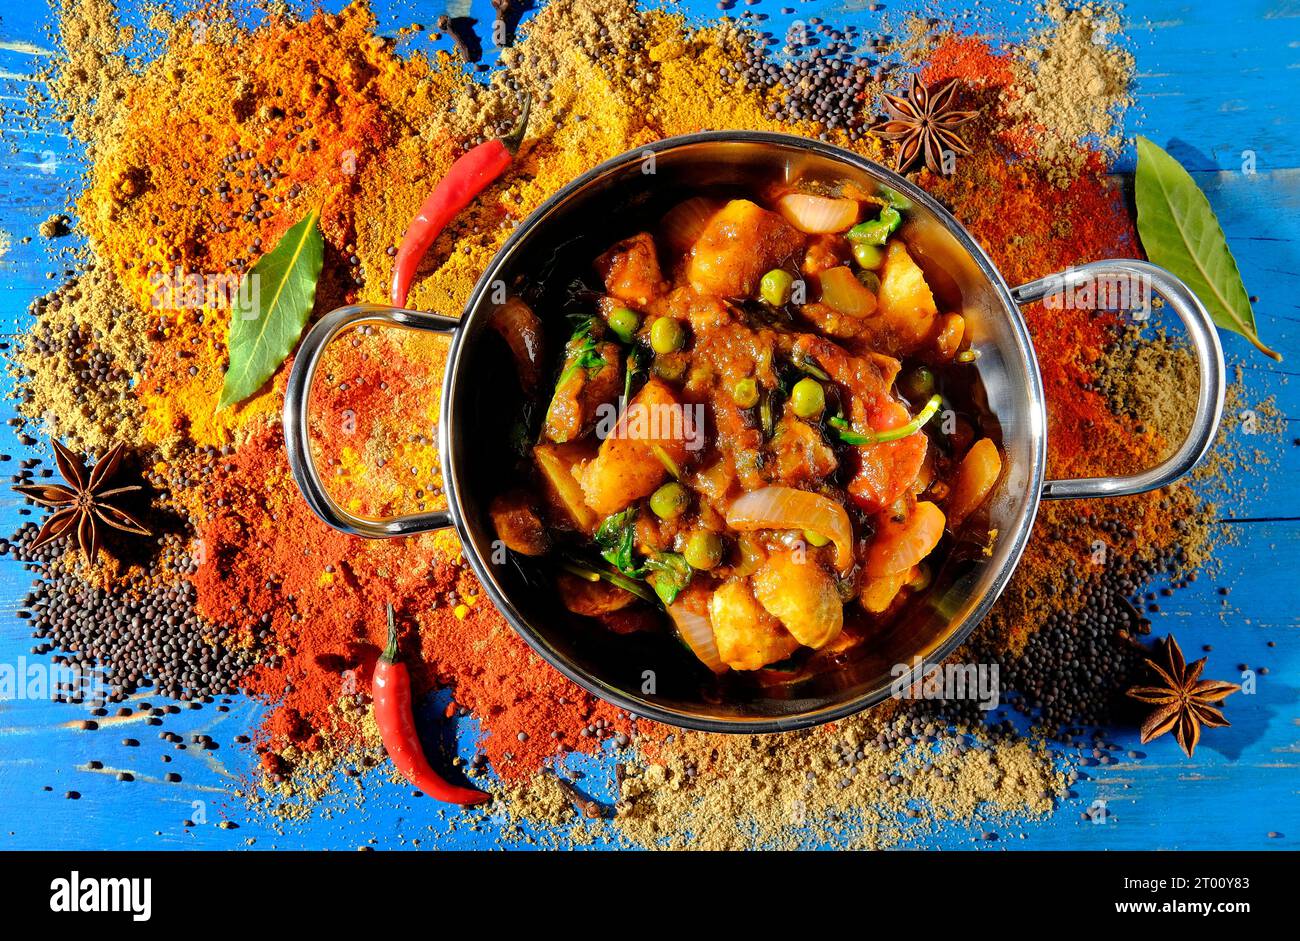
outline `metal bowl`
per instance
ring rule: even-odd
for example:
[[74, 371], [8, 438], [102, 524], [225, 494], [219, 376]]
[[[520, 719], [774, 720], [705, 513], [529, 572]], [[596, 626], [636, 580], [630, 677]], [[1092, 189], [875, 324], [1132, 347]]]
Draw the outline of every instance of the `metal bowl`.
[[[1114, 260], [1087, 265], [1011, 289], [970, 234], [928, 194], [886, 168], [824, 143], [773, 133], [726, 131], [674, 137], [616, 157], [583, 175], [556, 193], [519, 226], [484, 272], [460, 318], [374, 305], [355, 305], [334, 311], [315, 324], [301, 345], [289, 378], [284, 411], [285, 444], [294, 477], [311, 508], [334, 528], [365, 537], [395, 537], [453, 525], [463, 542], [466, 557], [492, 601], [515, 629], [540, 656], [589, 692], [641, 716], [688, 728], [720, 732], [755, 733], [796, 729], [842, 718], [894, 695], [959, 647], [1004, 589], [1026, 545], [1040, 499], [1122, 496], [1165, 486], [1191, 469], [1210, 446], [1221, 417], [1224, 385], [1223, 355], [1211, 319], [1191, 291], [1170, 273], [1142, 261]], [[563, 609], [549, 580], [524, 560], [498, 552], [487, 509], [490, 498], [510, 484], [505, 419], [519, 405], [513, 382], [499, 379], [514, 367], [487, 323], [503, 287], [546, 271], [578, 270], [617, 239], [644, 227], [687, 192], [713, 186], [745, 190], [777, 179], [851, 180], [868, 191], [888, 190], [910, 203], [904, 230], [910, 247], [952, 280], [945, 288], [959, 294], [988, 410], [1000, 430], [1005, 472], [987, 507], [989, 527], [997, 532], [991, 551], [958, 542], [928, 588], [870, 641], [836, 660], [773, 685], [738, 676], [716, 680], [667, 636], [616, 635]], [[1083, 288], [1134, 307], [1157, 293], [1182, 321], [1200, 369], [1196, 416], [1188, 436], [1172, 456], [1151, 470], [1125, 477], [1046, 480], [1046, 404], [1039, 368], [1019, 305], [1039, 300], [1069, 305]], [[336, 504], [327, 493], [309, 450], [307, 404], [314, 373], [324, 347], [340, 332], [368, 322], [450, 334], [451, 344], [441, 398], [440, 449], [448, 511], [380, 519], [360, 518]], [[548, 326], [567, 335], [560, 308], [538, 311]]]

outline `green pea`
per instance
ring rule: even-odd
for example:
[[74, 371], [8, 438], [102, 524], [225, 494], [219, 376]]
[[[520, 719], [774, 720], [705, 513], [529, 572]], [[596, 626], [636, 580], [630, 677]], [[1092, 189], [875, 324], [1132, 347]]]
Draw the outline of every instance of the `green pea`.
[[664, 354], [675, 352], [682, 349], [686, 343], [686, 329], [679, 321], [671, 317], [659, 317], [652, 325], [650, 335], [651, 346], [655, 353]]
[[759, 392], [758, 385], [755, 379], [750, 376], [737, 381], [732, 390], [732, 398], [736, 405], [742, 408], [751, 408], [758, 404], [759, 398]]
[[689, 363], [686, 356], [668, 355], [655, 357], [653, 364], [653, 371], [656, 376], [670, 382], [680, 381], [686, 374]]
[[802, 534], [805, 541], [810, 545], [814, 547], [822, 547], [828, 545], [830, 541], [829, 538], [818, 533], [808, 530], [803, 530]]
[[675, 482], [669, 482], [658, 488], [650, 497], [650, 507], [653, 513], [663, 519], [669, 520], [677, 518], [686, 510], [690, 502], [690, 496], [685, 487]]
[[640, 318], [637, 313], [626, 307], [616, 307], [610, 311], [607, 317], [607, 322], [610, 328], [623, 343], [631, 343], [640, 324]]
[[786, 271], [781, 269], [774, 269], [767, 272], [762, 278], [760, 284], [760, 297], [773, 306], [782, 306], [789, 301], [794, 278]]
[[683, 556], [691, 567], [700, 570], [711, 570], [721, 563], [723, 552], [723, 541], [717, 533], [706, 530], [696, 530], [689, 535], [682, 549]]
[[853, 243], [853, 254], [856, 261], [862, 268], [872, 270], [878, 269], [883, 262], [884, 253], [879, 246], [864, 242]]
[[902, 390], [909, 399], [916, 399], [927, 398], [935, 392], [935, 375], [928, 367], [918, 366], [904, 374], [902, 385]]
[[816, 380], [809, 377], [805, 377], [797, 382], [791, 391], [791, 405], [796, 415], [802, 418], [811, 418], [821, 414], [825, 406], [825, 394], [823, 388]]
[[860, 283], [864, 285], [868, 290], [877, 295], [880, 293], [881, 282], [879, 277], [874, 271], [866, 270], [860, 270], [856, 276]]

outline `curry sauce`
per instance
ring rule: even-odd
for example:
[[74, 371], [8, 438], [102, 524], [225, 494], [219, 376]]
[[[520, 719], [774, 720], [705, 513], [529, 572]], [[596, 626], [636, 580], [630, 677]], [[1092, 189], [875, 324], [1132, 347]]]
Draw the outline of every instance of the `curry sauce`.
[[974, 419], [969, 341], [959, 299], [937, 291], [906, 236], [906, 205], [856, 190], [855, 186], [775, 186], [748, 195], [700, 193], [680, 201], [648, 228], [618, 240], [575, 273], [564, 302], [569, 332], [545, 377], [541, 319], [525, 300], [526, 284], [498, 309], [499, 328], [513, 352], [531, 405], [522, 419], [527, 482], [496, 496], [489, 511], [499, 539], [511, 551], [546, 564], [565, 608], [616, 633], [671, 631], [713, 673], [780, 669], [800, 658], [831, 655], [864, 643], [925, 587], [950, 535], [973, 523], [1003, 471], [1001, 450]]

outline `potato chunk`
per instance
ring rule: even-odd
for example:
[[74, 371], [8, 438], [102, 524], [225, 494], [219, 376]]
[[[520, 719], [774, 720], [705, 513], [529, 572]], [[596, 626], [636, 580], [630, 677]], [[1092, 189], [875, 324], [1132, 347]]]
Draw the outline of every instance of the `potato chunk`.
[[575, 475], [584, 493], [586, 504], [602, 518], [623, 509], [634, 501], [652, 493], [668, 476], [665, 458], [678, 467], [685, 461], [691, 436], [703, 434], [703, 429], [688, 421], [691, 413], [684, 409], [669, 386], [658, 379], [651, 379], [632, 400], [624, 414], [602, 443], [595, 458], [577, 470]]
[[779, 620], [800, 643], [813, 648], [820, 648], [835, 638], [843, 628], [843, 605], [832, 577], [808, 556], [792, 551], [772, 554], [753, 576], [754, 593], [762, 607]]
[[631, 304], [644, 307], [665, 290], [666, 284], [663, 278], [654, 241], [650, 233], [642, 232], [618, 242], [595, 260], [595, 268], [604, 281], [608, 293], [614, 297]]
[[934, 297], [921, 269], [912, 258], [901, 240], [895, 239], [889, 243], [884, 263], [878, 300], [879, 304], [878, 312], [883, 321], [883, 325], [894, 342], [895, 349], [889, 352], [908, 352], [919, 347], [932, 335], [938, 313]]
[[789, 657], [801, 645], [775, 617], [762, 608], [754, 597], [745, 579], [732, 578], [713, 593], [709, 607], [710, 617], [719, 654], [723, 662], [734, 670], [754, 670]]
[[541, 556], [550, 549], [550, 539], [535, 507], [532, 496], [525, 491], [516, 489], [497, 495], [491, 502], [489, 513], [498, 536], [507, 548], [528, 556]]
[[966, 325], [965, 318], [959, 313], [950, 313], [945, 315], [940, 319], [938, 333], [936, 337], [936, 352], [941, 360], [951, 360], [959, 351], [965, 333]]
[[869, 613], [878, 614], [885, 612], [890, 606], [911, 577], [915, 569], [910, 569], [883, 576], [866, 578], [861, 585], [859, 601], [864, 610]]
[[945, 526], [945, 515], [933, 502], [918, 502], [909, 514], [901, 520], [883, 514], [878, 517], [878, 529], [867, 556], [865, 570], [868, 577], [877, 578], [907, 571], [924, 560], [937, 545], [942, 537]]
[[804, 237], [780, 215], [766, 210], [749, 200], [732, 200], [712, 218], [692, 250], [686, 273], [693, 287], [701, 293], [730, 297], [750, 296], [755, 292], [763, 275], [803, 247]]
[[599, 520], [596, 514], [585, 502], [583, 491], [574, 475], [574, 468], [591, 457], [591, 448], [584, 442], [562, 445], [541, 444], [534, 448], [534, 459], [540, 472], [550, 511], [549, 517], [555, 525], [585, 533], [593, 532]]
[[974, 444], [967, 453], [959, 466], [946, 504], [948, 521], [951, 528], [955, 529], [988, 498], [1002, 471], [1002, 460], [997, 448], [991, 439], [984, 438]]

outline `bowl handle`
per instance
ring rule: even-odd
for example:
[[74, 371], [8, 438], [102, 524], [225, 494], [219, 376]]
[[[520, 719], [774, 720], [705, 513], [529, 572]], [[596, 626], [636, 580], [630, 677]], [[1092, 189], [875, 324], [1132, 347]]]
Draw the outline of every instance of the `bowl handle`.
[[1116, 259], [1087, 264], [1019, 286], [1010, 292], [1017, 304], [1023, 305], [1052, 297], [1067, 299], [1084, 286], [1113, 285], [1124, 279], [1118, 290], [1132, 298], [1136, 289], [1149, 304], [1152, 291], [1161, 295], [1178, 316], [1188, 334], [1198, 364], [1199, 386], [1196, 410], [1188, 434], [1176, 452], [1154, 468], [1124, 476], [1045, 481], [1041, 495], [1047, 499], [1127, 496], [1166, 486], [1186, 474], [1203, 457], [1215, 438], [1224, 406], [1225, 365], [1221, 346], [1213, 320], [1195, 294], [1179, 279], [1161, 267], [1140, 260]]
[[310, 451], [308, 419], [309, 397], [317, 366], [325, 348], [339, 332], [367, 323], [401, 327], [443, 334], [454, 334], [458, 324], [457, 319], [435, 314], [374, 304], [358, 304], [336, 309], [314, 324], [300, 345], [287, 381], [283, 414], [284, 438], [290, 469], [304, 498], [312, 510], [327, 524], [344, 532], [369, 538], [386, 538], [410, 535], [453, 526], [454, 522], [449, 512], [440, 511], [376, 519], [356, 516], [337, 504], [327, 493]]

